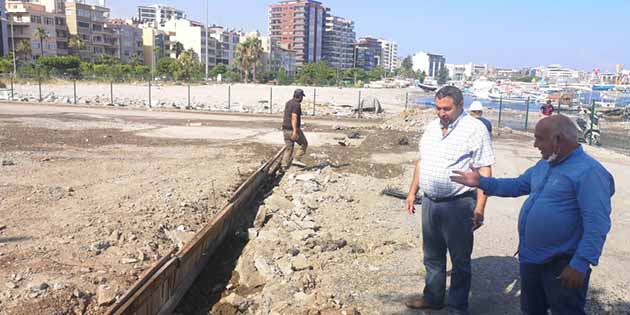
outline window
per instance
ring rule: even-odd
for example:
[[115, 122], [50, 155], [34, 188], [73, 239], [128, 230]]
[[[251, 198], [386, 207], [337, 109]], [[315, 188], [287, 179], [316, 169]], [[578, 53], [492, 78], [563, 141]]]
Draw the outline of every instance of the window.
[[41, 16], [37, 16], [33, 15], [32, 17], [31, 15], [31, 21], [34, 23], [41, 24], [42, 22]]
[[54, 23], [54, 22], [53, 18], [49, 17], [45, 17], [45, 19], [44, 20], [46, 25], [53, 25]]
[[88, 28], [90, 27], [90, 24], [88, 23], [82, 22], [78, 22], [78, 25], [79, 27]]
[[87, 17], [87, 18], [91, 17], [90, 12], [86, 10], [80, 9], [78, 9], [77, 14], [78, 16], [83, 17]]

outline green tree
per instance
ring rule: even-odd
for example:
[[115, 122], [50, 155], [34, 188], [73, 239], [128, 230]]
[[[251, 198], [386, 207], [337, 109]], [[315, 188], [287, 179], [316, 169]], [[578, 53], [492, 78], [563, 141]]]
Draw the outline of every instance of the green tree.
[[23, 56], [25, 61], [26, 60], [32, 55], [32, 49], [31, 44], [29, 40], [20, 40], [16, 48], [16, 53], [18, 57]]
[[49, 73], [51, 72], [55, 75], [67, 75], [76, 76], [80, 74], [81, 66], [81, 61], [79, 57], [75, 56], [44, 56], [37, 59], [36, 64], [41, 67], [45, 72]]
[[291, 78], [288, 76], [284, 70], [285, 69], [279, 69], [277, 73], [276, 74], [276, 79], [279, 85], [290, 85], [292, 82]]
[[346, 81], [352, 81], [355, 86], [359, 86], [363, 84], [360, 83], [366, 82], [368, 79], [368, 75], [366, 71], [364, 69], [360, 68], [353, 68], [347, 70], [342, 73], [343, 80]]
[[172, 58], [163, 58], [158, 61], [155, 70], [157, 76], [162, 77], [173, 78], [173, 74], [176, 70], [177, 65], [177, 60]]
[[13, 71], [13, 67], [12, 60], [9, 58], [0, 58], [0, 73], [9, 73]]
[[257, 65], [259, 65], [263, 54], [262, 43], [260, 39], [256, 37], [249, 37], [242, 43], [238, 44], [236, 48], [235, 63], [243, 74], [244, 81], [247, 83], [249, 79], [249, 74], [252, 73], [252, 77], [255, 82], [256, 80]]
[[369, 81], [376, 81], [380, 80], [384, 77], [385, 73], [385, 70], [380, 66], [377, 67], [368, 72], [367, 76]]
[[404, 58], [400, 69], [396, 73], [405, 78], [415, 78], [417, 75], [415, 71], [413, 69], [413, 63], [412, 56], [406, 56], [408, 57]]
[[202, 67], [198, 57], [196, 53], [191, 49], [190, 50], [184, 51], [177, 60], [174, 67], [173, 76], [175, 80], [188, 80], [197, 79], [201, 78], [202, 74]]
[[43, 27], [37, 27], [37, 29], [35, 31], [33, 36], [40, 41], [41, 56], [44, 56], [44, 41], [48, 39], [49, 37], [48, 33], [46, 31]]
[[312, 64], [304, 64], [300, 70], [297, 77], [297, 82], [301, 84], [307, 85], [311, 85], [326, 86], [334, 85], [336, 80], [336, 70], [330, 66], [326, 61], [322, 61]]
[[173, 49], [174, 53], [175, 51], [176, 59], [180, 57], [180, 56], [185, 50], [184, 45], [180, 42], [176, 41], [173, 45], [172, 51]]
[[437, 80], [439, 85], [445, 84], [448, 82], [449, 78], [449, 72], [447, 68], [446, 67], [442, 67], [438, 72], [438, 76]]
[[80, 51], [85, 49], [85, 43], [79, 37], [75, 35], [71, 35], [68, 42], [68, 48], [70, 48], [70, 54], [79, 56], [80, 55]]
[[223, 75], [228, 71], [227, 66], [224, 64], [216, 64], [209, 72], [209, 76], [215, 78], [220, 74]]
[[418, 76], [418, 80], [420, 83], [424, 83], [424, 82], [426, 78], [426, 73], [425, 71], [421, 71]]

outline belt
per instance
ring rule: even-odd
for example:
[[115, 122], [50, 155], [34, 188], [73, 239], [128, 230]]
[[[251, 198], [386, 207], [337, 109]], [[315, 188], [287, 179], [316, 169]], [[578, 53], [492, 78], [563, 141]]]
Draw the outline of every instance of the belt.
[[477, 194], [476, 190], [472, 190], [461, 194], [459, 195], [449, 197], [441, 198], [435, 198], [428, 196], [425, 192], [424, 197], [434, 202], [446, 202], [458, 200], [464, 198], [471, 197], [476, 198], [476, 194]]

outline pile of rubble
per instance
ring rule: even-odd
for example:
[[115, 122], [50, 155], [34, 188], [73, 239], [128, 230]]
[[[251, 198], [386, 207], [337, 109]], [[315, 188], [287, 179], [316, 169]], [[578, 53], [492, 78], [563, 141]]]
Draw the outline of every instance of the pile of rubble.
[[408, 132], [421, 132], [426, 124], [436, 119], [435, 111], [431, 108], [427, 107], [417, 107], [404, 111], [397, 115], [387, 120], [381, 125], [381, 129]]

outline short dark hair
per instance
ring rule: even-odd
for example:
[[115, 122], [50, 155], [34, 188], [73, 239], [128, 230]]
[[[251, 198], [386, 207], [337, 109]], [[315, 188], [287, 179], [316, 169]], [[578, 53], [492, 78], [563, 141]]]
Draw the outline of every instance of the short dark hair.
[[462, 106], [464, 101], [463, 95], [462, 91], [458, 88], [454, 86], [445, 86], [438, 91], [435, 98], [440, 100], [446, 97], [450, 97], [453, 99], [455, 107], [456, 106]]

